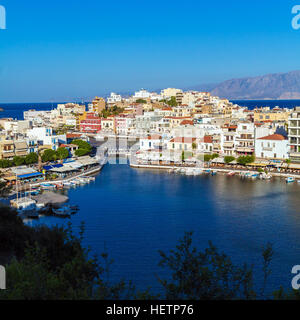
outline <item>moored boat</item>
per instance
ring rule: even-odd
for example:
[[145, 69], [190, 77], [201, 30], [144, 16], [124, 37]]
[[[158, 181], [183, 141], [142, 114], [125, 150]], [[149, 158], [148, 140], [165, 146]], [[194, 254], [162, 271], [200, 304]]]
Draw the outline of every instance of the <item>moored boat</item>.
[[287, 177], [286, 179], [286, 183], [291, 183], [295, 182], [295, 178], [291, 177]]

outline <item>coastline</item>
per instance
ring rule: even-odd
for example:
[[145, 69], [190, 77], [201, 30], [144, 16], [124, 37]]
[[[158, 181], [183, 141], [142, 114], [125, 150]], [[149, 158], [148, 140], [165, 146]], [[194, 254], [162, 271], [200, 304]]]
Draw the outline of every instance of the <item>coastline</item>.
[[[130, 167], [140, 169], [153, 169], [162, 170], [183, 169], [189, 169], [194, 168], [196, 167], [188, 166], [166, 166], [156, 165], [136, 164], [130, 164]], [[248, 172], [252, 174], [257, 174], [258, 172], [254, 170], [250, 170], [246, 169], [245, 170], [235, 169], [230, 169], [211, 167], [204, 167], [200, 169], [207, 170], [211, 170], [215, 172], [223, 173], [227, 173], [234, 172], [237, 174]], [[300, 174], [285, 173], [271, 172], [270, 174], [274, 177], [286, 178], [291, 177], [300, 179]]]

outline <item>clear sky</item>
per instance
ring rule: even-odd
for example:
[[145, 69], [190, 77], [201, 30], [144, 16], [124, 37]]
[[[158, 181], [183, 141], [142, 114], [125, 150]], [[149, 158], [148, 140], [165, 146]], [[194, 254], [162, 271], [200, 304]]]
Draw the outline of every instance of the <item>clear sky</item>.
[[212, 83], [238, 77], [261, 75], [267, 73], [283, 72], [300, 69], [300, 31], [293, 30], [291, 26], [291, 10], [294, 5], [300, 4], [300, 0], [258, 0], [247, 1], [235, 0], [188, 0], [182, 1], [172, 0], [108, 0], [54, 0], [50, 1], [32, 0], [0, 0], [0, 5], [6, 6], [7, 16], [7, 30], [0, 30], [0, 102], [31, 102], [75, 100], [82, 97], [86, 99], [112, 91], [121, 92], [143, 88], [154, 89], [171, 86], [184, 88], [204, 83]]

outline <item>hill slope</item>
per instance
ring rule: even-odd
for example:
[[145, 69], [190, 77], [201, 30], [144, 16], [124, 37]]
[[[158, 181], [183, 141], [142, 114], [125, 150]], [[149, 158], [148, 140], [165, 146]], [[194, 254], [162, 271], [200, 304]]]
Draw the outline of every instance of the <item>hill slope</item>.
[[300, 71], [291, 71], [293, 72], [284, 73], [270, 74], [262, 76], [228, 80], [217, 85], [211, 92], [212, 94], [223, 98], [234, 99], [300, 99]]

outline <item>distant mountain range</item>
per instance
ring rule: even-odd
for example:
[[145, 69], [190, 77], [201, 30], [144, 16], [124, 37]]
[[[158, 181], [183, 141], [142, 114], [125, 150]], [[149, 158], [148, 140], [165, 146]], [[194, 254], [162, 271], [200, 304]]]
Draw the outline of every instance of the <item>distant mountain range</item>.
[[293, 72], [270, 74], [256, 77], [252, 77], [228, 80], [218, 84], [201, 85], [188, 88], [191, 90], [208, 91], [213, 95], [234, 100], [279, 100], [300, 99], [300, 71], [291, 71]]

